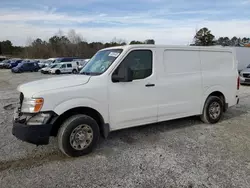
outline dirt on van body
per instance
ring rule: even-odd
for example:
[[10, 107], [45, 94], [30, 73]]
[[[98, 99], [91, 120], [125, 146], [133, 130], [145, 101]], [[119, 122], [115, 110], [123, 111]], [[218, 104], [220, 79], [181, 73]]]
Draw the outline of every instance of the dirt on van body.
[[11, 133], [12, 125], [13, 108], [18, 100], [17, 86], [22, 83], [42, 78], [54, 77], [50, 75], [43, 75], [39, 73], [31, 73], [13, 74], [8, 70], [0, 70], [0, 187], [11, 187], [15, 188], [22, 187], [89, 187], [104, 187], [108, 188], [113, 187], [143, 188], [148, 187], [200, 187], [245, 187], [250, 188], [250, 87], [245, 86], [240, 88], [240, 102], [238, 106], [229, 109], [220, 123], [211, 125], [201, 123], [197, 117], [187, 118], [139, 127], [113, 132], [106, 140], [101, 139], [97, 148], [92, 154], [78, 158], [67, 158], [58, 151], [56, 138], [51, 138], [49, 146], [37, 146], [23, 142], [15, 138]]

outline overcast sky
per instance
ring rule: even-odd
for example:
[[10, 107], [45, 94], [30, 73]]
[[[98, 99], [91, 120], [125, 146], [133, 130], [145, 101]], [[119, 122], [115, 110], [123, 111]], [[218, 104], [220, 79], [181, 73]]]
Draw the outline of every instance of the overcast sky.
[[186, 44], [191, 43], [196, 29], [203, 27], [208, 27], [216, 37], [223, 36], [234, 36], [241, 37], [245, 36], [250, 37], [250, 0], [59, 0], [1, 0], [0, 13], [0, 41], [10, 39], [14, 45], [26, 45], [28, 38], [34, 39], [39, 38], [46, 40], [60, 29], [66, 34], [71, 29], [73, 29], [89, 42], [94, 41], [99, 41], [104, 42], [111, 41], [114, 37], [126, 40], [128, 43], [132, 40], [143, 40], [151, 38], [155, 39], [157, 44]]

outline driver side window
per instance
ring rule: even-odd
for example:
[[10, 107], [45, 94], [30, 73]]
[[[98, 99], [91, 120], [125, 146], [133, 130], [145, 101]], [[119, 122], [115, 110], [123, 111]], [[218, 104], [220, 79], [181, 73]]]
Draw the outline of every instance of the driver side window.
[[60, 67], [62, 68], [66, 68], [66, 65], [64, 64]]
[[131, 51], [124, 59], [118, 67], [114, 72], [114, 73], [112, 74], [117, 75], [120, 69], [129, 68], [132, 70], [133, 76], [133, 80], [144, 79], [148, 77], [152, 74], [152, 51], [150, 50], [133, 50], [135, 51]]

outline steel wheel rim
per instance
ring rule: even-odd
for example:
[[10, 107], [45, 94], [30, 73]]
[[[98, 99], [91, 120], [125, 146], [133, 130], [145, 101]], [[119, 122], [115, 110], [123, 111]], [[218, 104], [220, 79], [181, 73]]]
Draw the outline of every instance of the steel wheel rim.
[[78, 125], [71, 133], [70, 138], [70, 145], [76, 150], [82, 150], [86, 148], [92, 143], [93, 137], [93, 131], [91, 127], [89, 125], [85, 124], [80, 124], [82, 125]]
[[209, 114], [210, 118], [215, 119], [217, 119], [220, 115], [221, 111], [221, 107], [219, 103], [217, 102], [213, 102], [209, 107]]

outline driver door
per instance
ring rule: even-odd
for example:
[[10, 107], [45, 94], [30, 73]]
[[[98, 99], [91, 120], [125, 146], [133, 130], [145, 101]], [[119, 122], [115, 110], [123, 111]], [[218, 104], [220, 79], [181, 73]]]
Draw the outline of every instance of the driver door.
[[109, 105], [110, 123], [113, 130], [145, 124], [157, 122], [157, 100], [156, 96], [157, 92], [155, 86], [156, 77], [154, 73], [155, 72], [153, 64], [153, 51], [149, 50], [132, 50], [128, 54], [116, 69], [113, 73], [113, 75], [118, 75], [119, 69], [128, 67], [132, 70], [133, 76], [133, 82], [113, 82], [111, 78], [108, 90], [109, 96]]
[[66, 68], [66, 64], [62, 64], [61, 69], [60, 67], [60, 71], [63, 73], [66, 73], [67, 72]]

